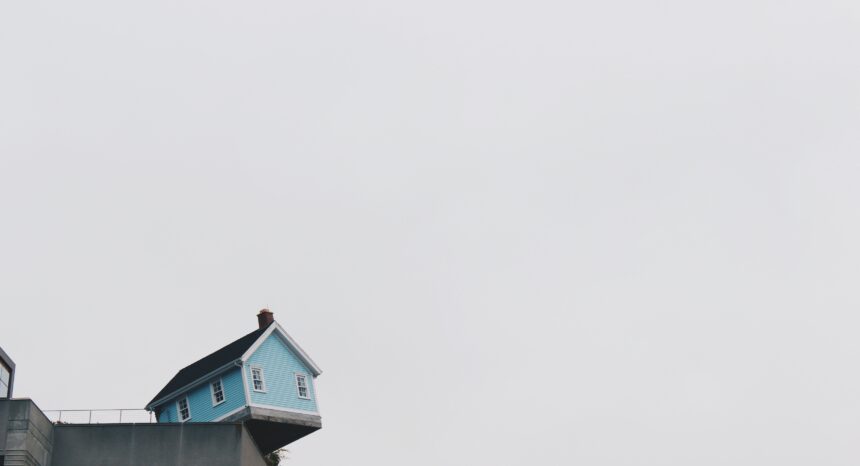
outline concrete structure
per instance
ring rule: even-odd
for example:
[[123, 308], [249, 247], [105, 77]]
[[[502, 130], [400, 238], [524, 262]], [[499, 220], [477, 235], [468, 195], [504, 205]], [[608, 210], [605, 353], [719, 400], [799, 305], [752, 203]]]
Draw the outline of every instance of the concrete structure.
[[264, 453], [280, 448], [322, 427], [318, 407], [314, 380], [322, 371], [291, 336], [275, 321], [271, 312], [265, 308], [257, 316], [259, 328], [179, 371], [145, 408], [155, 413], [158, 422], [194, 423], [199, 422], [245, 422], [256, 443]]
[[224, 421], [241, 421], [248, 429], [261, 451], [268, 453], [303, 437], [321, 428], [319, 416], [309, 414], [293, 413], [253, 406], [249, 406]]
[[206, 423], [112, 424], [52, 424], [35, 403], [27, 399], [0, 400], [0, 465], [9, 466], [241, 466], [266, 466], [265, 462], [246, 425], [242, 423]]
[[50, 466], [53, 449], [53, 424], [33, 402], [26, 399], [20, 400], [0, 400], [0, 459], [5, 459], [0, 464], [7, 466]]
[[54, 459], [50, 466], [141, 466], [166, 465], [187, 466], [191, 465], [222, 466], [266, 466], [265, 462], [247, 430], [241, 423], [199, 423], [195, 424], [154, 424], [56, 425], [54, 436]]

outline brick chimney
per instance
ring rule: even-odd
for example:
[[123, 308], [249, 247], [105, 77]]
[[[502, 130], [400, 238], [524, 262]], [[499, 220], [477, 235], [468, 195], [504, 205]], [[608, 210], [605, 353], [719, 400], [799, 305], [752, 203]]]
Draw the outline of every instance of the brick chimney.
[[259, 312], [257, 316], [259, 327], [261, 329], [266, 327], [274, 321], [273, 313], [267, 309], [264, 308]]

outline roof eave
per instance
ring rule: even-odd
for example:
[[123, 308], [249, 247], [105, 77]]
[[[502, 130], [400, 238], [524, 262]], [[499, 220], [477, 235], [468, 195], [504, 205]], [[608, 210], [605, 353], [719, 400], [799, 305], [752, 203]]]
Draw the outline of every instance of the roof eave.
[[146, 405], [145, 410], [149, 411], [189, 389], [199, 384], [207, 379], [219, 374], [243, 361], [240, 359], [236, 359], [210, 372], [162, 397], [152, 401]]

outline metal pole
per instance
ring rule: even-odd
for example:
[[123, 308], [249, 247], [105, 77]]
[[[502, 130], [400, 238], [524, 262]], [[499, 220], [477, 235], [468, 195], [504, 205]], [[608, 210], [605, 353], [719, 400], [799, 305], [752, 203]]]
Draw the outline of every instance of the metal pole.
[[88, 424], [92, 424], [92, 410], [89, 410], [89, 419]]
[[123, 411], [121, 408], [119, 411], [119, 423], [122, 423], [122, 415]]
[[62, 413], [64, 412], [60, 411], [59, 410], [59, 415], [58, 422], [61, 422], [62, 418]]

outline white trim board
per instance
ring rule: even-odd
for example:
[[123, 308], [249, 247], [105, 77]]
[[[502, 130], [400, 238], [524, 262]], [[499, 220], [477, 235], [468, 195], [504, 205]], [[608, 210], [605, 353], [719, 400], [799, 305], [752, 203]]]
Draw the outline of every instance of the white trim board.
[[258, 408], [269, 409], [279, 411], [290, 412], [300, 414], [306, 414], [319, 416], [319, 413], [315, 411], [311, 411], [298, 409], [288, 408], [276, 406], [259, 404], [249, 404], [250, 407], [254, 407]]
[[321, 412], [321, 410], [318, 392], [316, 388], [316, 378], [311, 376], [310, 381], [311, 391], [314, 403], [317, 409], [317, 412]]
[[243, 385], [245, 400], [246, 405], [250, 403], [251, 399], [248, 384], [247, 373], [246, 375], [245, 369], [247, 365], [240, 361], [236, 363], [239, 366], [241, 373]]
[[269, 405], [253, 404], [239, 407], [209, 422], [219, 422], [248, 408], [260, 408], [293, 413], [320, 416], [319, 412], [287, 408]]
[[251, 355], [256, 351], [269, 336], [277, 330], [278, 335], [290, 349], [294, 351], [301, 361], [307, 365], [314, 377], [318, 376], [323, 372], [307, 354], [287, 332], [275, 321], [270, 326], [241, 357], [242, 362], [246, 362]]

